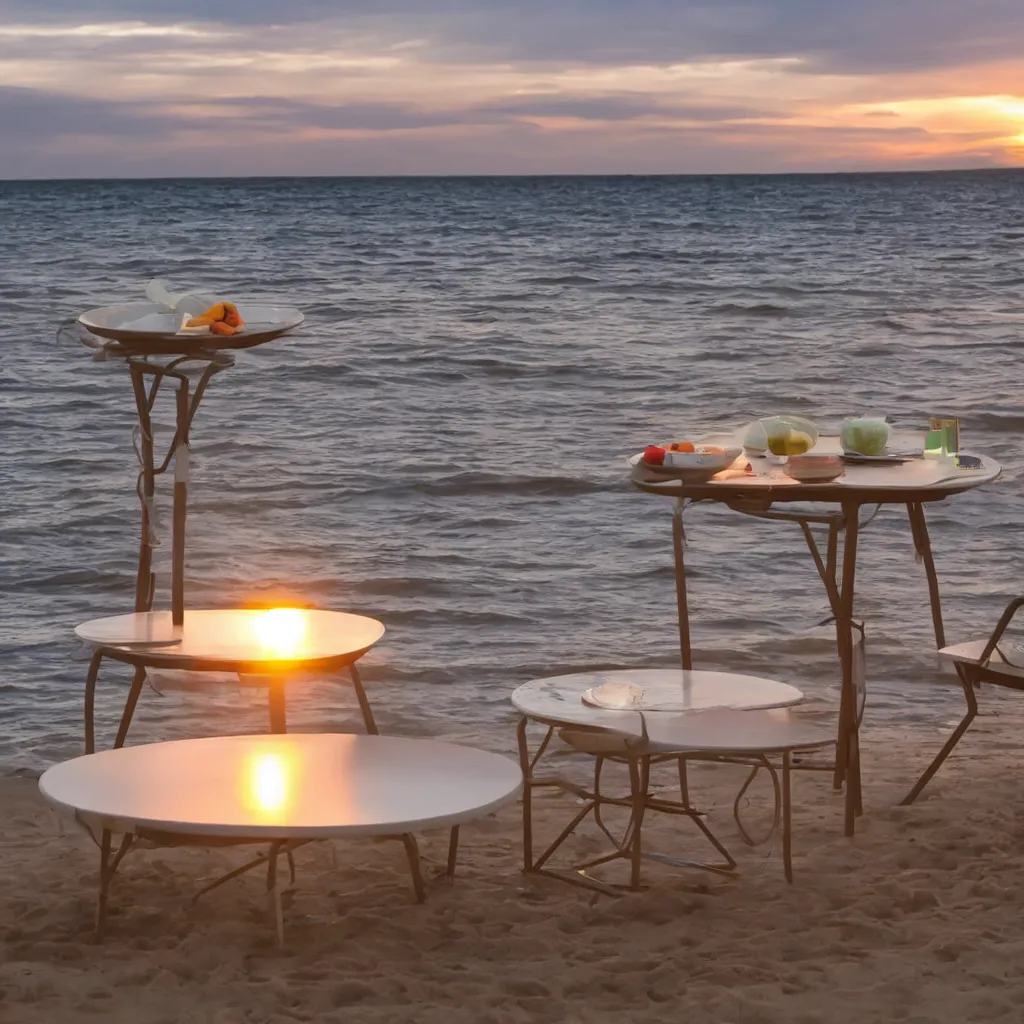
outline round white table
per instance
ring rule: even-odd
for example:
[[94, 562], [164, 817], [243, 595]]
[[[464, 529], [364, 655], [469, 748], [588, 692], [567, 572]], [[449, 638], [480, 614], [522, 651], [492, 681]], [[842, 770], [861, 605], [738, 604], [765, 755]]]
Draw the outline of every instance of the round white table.
[[[279, 941], [283, 939], [276, 859], [291, 843], [349, 836], [402, 836], [411, 854], [417, 896], [423, 891], [413, 830], [452, 827], [449, 872], [453, 871], [458, 825], [490, 813], [516, 798], [523, 778], [515, 762], [497, 754], [433, 740], [340, 734], [300, 734], [207, 738], [149, 744], [86, 755], [52, 767], [40, 777], [40, 791], [51, 804], [71, 812], [91, 833], [102, 832], [97, 929], [102, 926], [110, 880], [136, 837], [202, 841], [269, 842], [268, 883]], [[121, 845], [111, 857], [111, 833], [124, 833]]]
[[[915, 550], [925, 567], [937, 650], [946, 647], [939, 589], [924, 509], [926, 505], [995, 481], [1002, 473], [998, 462], [979, 456], [976, 468], [961, 467], [955, 458], [932, 459], [913, 457], [897, 463], [849, 463], [839, 479], [822, 483], [799, 483], [762, 457], [739, 456], [732, 466], [705, 481], [682, 480], [654, 471], [635, 460], [630, 481], [642, 492], [674, 498], [673, 537], [681, 668], [692, 668], [692, 660], [686, 576], [683, 513], [687, 503], [714, 501], [750, 516], [798, 523], [825, 588], [836, 629], [842, 676], [834, 783], [836, 789], [845, 783], [845, 832], [854, 835], [856, 817], [862, 810], [859, 728], [854, 681], [854, 593], [861, 510], [865, 505], [903, 504], [907, 510]], [[924, 434], [893, 430], [889, 443], [892, 450], [923, 453]], [[813, 450], [814, 454], [843, 454], [839, 437], [821, 436]], [[824, 552], [813, 535], [812, 525], [827, 526]], [[806, 503], [834, 506], [831, 511], [802, 510], [795, 506]]]
[[588, 691], [610, 683], [626, 683], [643, 689], [654, 706], [667, 709], [657, 711], [658, 717], [714, 708], [727, 708], [735, 710], [758, 710], [796, 705], [804, 698], [802, 692], [789, 684], [747, 675], [715, 671], [667, 669], [629, 669], [567, 675], [537, 679], [521, 685], [512, 694], [512, 703], [523, 717], [552, 726], [578, 726], [620, 732], [630, 732], [638, 717], [635, 711], [615, 711], [587, 705], [583, 698]]
[[355, 662], [385, 634], [383, 624], [369, 617], [328, 610], [288, 608], [266, 609], [186, 610], [182, 626], [173, 624], [171, 611], [140, 612], [92, 620], [75, 627], [77, 636], [94, 648], [85, 687], [85, 753], [95, 750], [94, 705], [97, 678], [104, 658], [132, 665], [135, 671], [114, 745], [115, 749], [123, 746], [148, 669], [173, 669], [189, 671], [228, 672], [266, 678], [268, 687], [271, 731], [284, 733], [286, 726], [285, 680], [296, 675], [310, 672], [327, 673], [348, 668], [368, 733], [378, 732]]
[[[587, 813], [599, 813], [600, 804], [609, 802], [599, 795], [599, 783], [596, 777], [593, 793], [556, 776], [538, 777], [535, 770], [557, 729], [566, 728], [616, 736], [672, 737], [683, 731], [694, 736], [696, 749], [704, 747], [696, 741], [714, 711], [756, 711], [789, 707], [803, 700], [802, 692], [789, 684], [753, 676], [716, 671], [667, 669], [626, 669], [564, 675], [533, 680], [518, 687], [510, 698], [521, 716], [517, 729], [517, 743], [523, 779], [523, 841], [524, 871], [544, 873], [579, 883], [585, 871], [575, 870], [560, 874], [543, 869], [543, 865], [563, 843]], [[573, 792], [584, 804], [569, 827], [535, 860], [533, 850], [532, 789], [552, 786]], [[610, 710], [585, 703], [587, 692], [616, 682], [643, 690], [642, 706], [629, 710]], [[679, 761], [682, 801], [678, 812], [688, 815], [721, 853], [726, 854], [689, 803], [684, 760]], [[537, 751], [531, 754], [526, 730], [532, 720], [547, 728]], [[620, 856], [630, 856], [639, 842], [623, 843], [615, 853], [594, 863]], [[734, 720], [728, 726], [735, 737]], [[719, 870], [717, 866], [691, 864]]]

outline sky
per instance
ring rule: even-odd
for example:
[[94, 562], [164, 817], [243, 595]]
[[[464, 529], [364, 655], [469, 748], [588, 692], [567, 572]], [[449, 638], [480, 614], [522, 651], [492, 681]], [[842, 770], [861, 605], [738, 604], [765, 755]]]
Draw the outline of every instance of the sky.
[[523, 0], [514, 4], [495, 0], [0, 0], [0, 178], [394, 174], [728, 173], [1024, 166], [1024, 0]]

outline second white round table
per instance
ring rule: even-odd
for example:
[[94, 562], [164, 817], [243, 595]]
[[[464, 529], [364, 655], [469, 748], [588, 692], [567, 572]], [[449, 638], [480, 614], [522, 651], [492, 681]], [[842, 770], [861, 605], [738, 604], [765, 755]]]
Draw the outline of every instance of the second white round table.
[[124, 743], [148, 669], [239, 673], [267, 679], [271, 732], [286, 731], [286, 679], [310, 672], [332, 673], [348, 668], [368, 733], [378, 732], [356, 663], [384, 634], [384, 626], [376, 620], [360, 615], [321, 609], [276, 608], [246, 609], [185, 610], [183, 624], [175, 627], [170, 611], [140, 612], [92, 620], [79, 625], [74, 632], [93, 648], [85, 689], [85, 753], [95, 750], [94, 703], [97, 678], [104, 658], [132, 665], [135, 671], [114, 745], [118, 749]]

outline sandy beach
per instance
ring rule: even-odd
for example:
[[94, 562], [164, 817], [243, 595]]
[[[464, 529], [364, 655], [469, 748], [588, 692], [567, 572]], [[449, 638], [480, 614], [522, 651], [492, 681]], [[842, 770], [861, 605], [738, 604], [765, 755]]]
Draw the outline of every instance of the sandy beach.
[[[1017, 768], [1024, 704], [986, 691], [983, 716], [915, 807], [896, 804], [942, 738], [937, 728], [900, 734], [868, 727], [864, 738], [866, 812], [853, 841], [842, 836], [842, 801], [823, 774], [800, 773], [795, 782], [795, 886], [784, 884], [778, 840], [753, 850], [742, 846], [730, 813], [740, 768], [698, 765], [693, 772], [693, 794], [741, 863], [735, 880], [648, 863], [646, 891], [616, 899], [520, 873], [519, 804], [465, 828], [456, 886], [441, 881], [446, 837], [435, 834], [421, 840], [430, 883], [427, 903], [414, 905], [400, 843], [357, 841], [318, 844], [297, 852], [298, 884], [286, 908], [287, 948], [275, 950], [258, 873], [226, 886], [191, 907], [187, 902], [202, 880], [242, 862], [245, 851], [143, 850], [129, 855], [113, 887], [108, 935], [100, 946], [91, 941], [97, 858], [87, 836], [61, 823], [39, 797], [34, 779], [16, 778], [0, 782], [0, 1018], [7, 1024], [100, 1020], [118, 1024], [225, 1024], [286, 1021], [461, 1022], [691, 1021], [710, 1024], [1019, 1021], [1024, 998], [1020, 840], [1024, 830]], [[702, 853], [685, 822], [653, 818], [647, 832], [654, 847]], [[558, 829], [572, 811], [571, 797], [545, 795], [538, 800], [541, 830]], [[765, 822], [763, 790], [746, 811], [754, 828]], [[575, 837], [583, 850], [596, 848], [592, 832]]]

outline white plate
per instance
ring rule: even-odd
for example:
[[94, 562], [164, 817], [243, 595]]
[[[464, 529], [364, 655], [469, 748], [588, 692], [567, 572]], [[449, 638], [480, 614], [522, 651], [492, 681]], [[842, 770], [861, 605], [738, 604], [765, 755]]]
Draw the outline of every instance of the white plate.
[[94, 309], [82, 314], [77, 320], [92, 333], [131, 346], [155, 350], [185, 347], [245, 348], [271, 340], [302, 324], [305, 318], [300, 311], [291, 307], [242, 302], [236, 305], [245, 325], [243, 331], [234, 335], [192, 334], [178, 335], [181, 324], [181, 313], [170, 312], [165, 307], [149, 302], [133, 302]]
[[639, 453], [629, 458], [629, 464], [633, 467], [640, 465], [652, 472], [670, 475], [700, 475], [709, 476], [729, 468], [743, 452], [739, 446], [727, 448], [723, 454], [698, 451], [702, 446], [696, 445], [698, 450], [692, 453], [670, 452], [672, 465], [659, 465], [643, 462], [643, 453]]
[[923, 457], [923, 453], [919, 454], [908, 452], [891, 452], [887, 450], [878, 455], [865, 455], [852, 451], [844, 450], [842, 454], [845, 459], [852, 461], [870, 463], [901, 463]]

